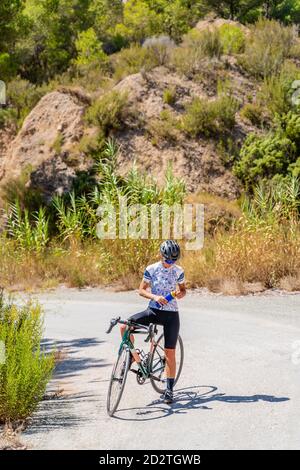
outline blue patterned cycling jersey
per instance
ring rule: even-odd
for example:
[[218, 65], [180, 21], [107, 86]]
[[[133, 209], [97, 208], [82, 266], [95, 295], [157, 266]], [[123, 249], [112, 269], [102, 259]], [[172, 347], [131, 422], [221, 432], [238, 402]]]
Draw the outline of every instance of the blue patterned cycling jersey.
[[[176, 285], [180, 284], [185, 282], [184, 271], [180, 266], [174, 264], [169, 268], [164, 267], [161, 261], [155, 263], [148, 266], [145, 271], [143, 277], [146, 282], [150, 283], [151, 287], [151, 292], [156, 295], [166, 296], [172, 291], [176, 290]], [[168, 304], [164, 305], [160, 308], [161, 310], [174, 311], [178, 311], [178, 305], [176, 299], [172, 299]], [[158, 308], [155, 300], [150, 300], [149, 307]]]

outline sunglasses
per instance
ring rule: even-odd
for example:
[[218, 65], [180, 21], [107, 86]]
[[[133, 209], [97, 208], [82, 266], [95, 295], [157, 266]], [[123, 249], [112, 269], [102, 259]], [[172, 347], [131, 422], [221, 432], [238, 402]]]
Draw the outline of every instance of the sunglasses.
[[166, 264], [170, 264], [170, 265], [175, 263], [176, 261], [177, 260], [164, 259], [164, 261]]

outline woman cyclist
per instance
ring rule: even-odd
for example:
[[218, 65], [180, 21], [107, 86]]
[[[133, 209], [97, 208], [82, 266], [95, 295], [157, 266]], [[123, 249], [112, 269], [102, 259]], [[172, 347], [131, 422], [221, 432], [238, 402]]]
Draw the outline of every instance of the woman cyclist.
[[[176, 375], [176, 367], [175, 352], [177, 340], [179, 332], [180, 324], [177, 300], [183, 298], [186, 294], [184, 271], [179, 265], [175, 264], [180, 256], [180, 248], [177, 242], [173, 240], [166, 240], [161, 244], [160, 249], [161, 260], [148, 266], [144, 272], [143, 278], [139, 287], [139, 294], [144, 297], [150, 300], [147, 309], [132, 316], [128, 319], [138, 323], [147, 326], [151, 323], [163, 326], [164, 332], [164, 343], [166, 362], [165, 373], [167, 380], [167, 386], [163, 398], [164, 402], [169, 404], [173, 402], [173, 388]], [[175, 292], [175, 297], [169, 302], [164, 298], [173, 291]], [[121, 333], [123, 336], [126, 326], [121, 326]]]

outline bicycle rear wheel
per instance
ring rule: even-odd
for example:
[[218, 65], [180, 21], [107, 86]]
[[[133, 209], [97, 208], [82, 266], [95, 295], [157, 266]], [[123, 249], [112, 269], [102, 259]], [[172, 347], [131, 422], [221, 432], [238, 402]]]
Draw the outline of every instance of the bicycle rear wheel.
[[[161, 394], [165, 391], [166, 387], [166, 379], [164, 371], [166, 362], [164, 350], [164, 335], [162, 334], [159, 338], [152, 352], [150, 362], [150, 380], [151, 384], [155, 391]], [[176, 376], [174, 384], [176, 384], [181, 374], [183, 365], [184, 357], [184, 351], [183, 342], [181, 336], [178, 336], [176, 348]]]
[[130, 351], [126, 348], [124, 346], [118, 357], [113, 369], [109, 386], [107, 398], [107, 411], [109, 416], [113, 416], [120, 402], [124, 389], [128, 372], [130, 365]]

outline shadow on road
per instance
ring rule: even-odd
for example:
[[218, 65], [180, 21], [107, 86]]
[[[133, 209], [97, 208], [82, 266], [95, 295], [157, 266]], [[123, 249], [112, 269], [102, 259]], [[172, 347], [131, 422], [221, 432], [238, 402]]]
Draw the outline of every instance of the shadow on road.
[[[38, 410], [32, 417], [29, 422], [25, 434], [32, 434], [43, 431], [50, 431], [54, 429], [71, 428], [78, 426], [82, 426], [84, 422], [88, 422], [91, 418], [87, 415], [77, 413], [77, 408], [81, 401], [83, 402], [84, 406], [96, 407], [96, 403], [94, 404], [91, 402], [97, 402], [94, 396], [82, 393], [74, 394], [68, 395], [64, 395], [59, 398], [48, 398], [40, 403]], [[76, 414], [71, 411], [74, 410]]]
[[[174, 395], [175, 402], [170, 406], [162, 404], [161, 399], [152, 401], [147, 407], [141, 408], [134, 408], [120, 409], [114, 417], [117, 419], [129, 421], [141, 421], [159, 419], [176, 414], [185, 414], [189, 411], [198, 409], [209, 410], [213, 408], [209, 405], [215, 402], [223, 402], [233, 404], [241, 403], [246, 404], [262, 401], [275, 403], [289, 401], [289, 397], [277, 397], [270, 395], [261, 395], [259, 394], [246, 396], [236, 395], [227, 395], [224, 393], [214, 393], [218, 390], [216, 386], [203, 385], [201, 386], [195, 386], [177, 390]], [[131, 416], [134, 411], [136, 412], [136, 417]], [[127, 418], [126, 413], [131, 415]]]
[[61, 355], [61, 357], [55, 368], [54, 378], [69, 378], [77, 375], [82, 370], [86, 370], [90, 368], [99, 368], [109, 365], [102, 359], [97, 359], [88, 357], [76, 356], [81, 348], [94, 347], [105, 342], [95, 338], [77, 338], [73, 340], [63, 341], [56, 341], [45, 337], [42, 344], [46, 352], [53, 350], [57, 350]]

